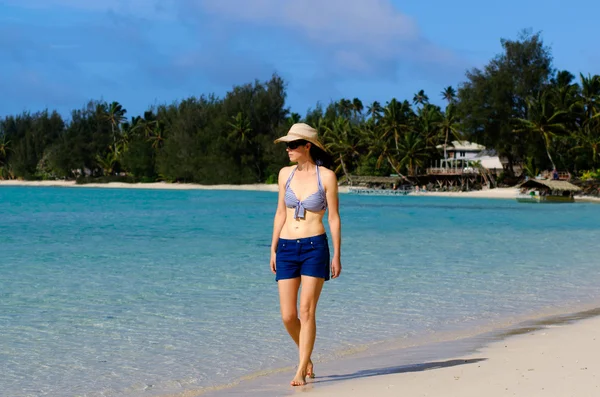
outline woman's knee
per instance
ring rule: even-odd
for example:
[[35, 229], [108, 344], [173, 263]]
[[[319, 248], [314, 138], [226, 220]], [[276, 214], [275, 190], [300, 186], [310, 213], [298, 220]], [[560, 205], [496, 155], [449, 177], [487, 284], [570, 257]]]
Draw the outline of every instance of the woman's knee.
[[299, 317], [301, 322], [303, 323], [308, 322], [314, 320], [315, 316], [316, 308], [312, 305], [301, 305], [299, 312]]
[[288, 325], [298, 321], [298, 313], [295, 311], [287, 311], [281, 313], [282, 320], [284, 324]]

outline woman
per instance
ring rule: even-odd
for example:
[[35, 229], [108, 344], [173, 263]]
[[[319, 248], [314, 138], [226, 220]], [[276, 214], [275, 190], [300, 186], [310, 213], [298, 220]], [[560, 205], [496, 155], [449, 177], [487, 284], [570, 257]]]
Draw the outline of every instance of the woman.
[[[326, 280], [339, 277], [341, 270], [340, 254], [341, 238], [341, 224], [338, 209], [338, 189], [336, 174], [322, 165], [331, 158], [320, 142], [316, 130], [304, 123], [297, 123], [292, 126], [287, 135], [276, 140], [275, 143], [286, 142], [288, 154], [291, 162], [298, 165], [285, 167], [280, 170], [278, 179], [279, 191], [277, 208], [274, 220], [270, 265], [278, 283], [282, 319], [286, 329], [299, 348], [299, 364], [297, 372], [291, 383], [292, 387], [306, 385], [306, 377], [314, 377], [314, 370], [311, 358], [316, 335], [316, 308], [323, 285]], [[331, 237], [333, 245], [333, 256], [330, 267], [330, 251], [323, 221], [323, 217], [327, 209]], [[299, 286], [301, 286], [299, 311], [297, 307]]]

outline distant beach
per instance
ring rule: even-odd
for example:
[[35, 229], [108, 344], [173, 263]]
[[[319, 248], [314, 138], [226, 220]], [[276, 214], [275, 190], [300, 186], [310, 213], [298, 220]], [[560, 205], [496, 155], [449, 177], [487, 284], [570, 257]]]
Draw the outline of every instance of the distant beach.
[[0, 180], [0, 186], [18, 186], [41, 187], [65, 187], [88, 188], [117, 188], [140, 189], [155, 189], [178, 190], [240, 190], [263, 191], [277, 191], [277, 184], [258, 184], [236, 185], [229, 184], [215, 185], [205, 185], [189, 183], [169, 183], [163, 182], [141, 183], [125, 183], [121, 182], [99, 183], [78, 184], [74, 181], [50, 180], [42, 181]]
[[[0, 187], [5, 186], [53, 187], [99, 188], [153, 189], [180, 190], [235, 190], [256, 191], [277, 192], [277, 184], [246, 184], [238, 185], [230, 184], [208, 185], [189, 183], [168, 183], [164, 182], [142, 183], [124, 183], [120, 182], [77, 184], [73, 181], [62, 181], [58, 180], [38, 181], [4, 180], [0, 182]], [[410, 192], [408, 196], [439, 197], [485, 198], [500, 199], [515, 199], [518, 193], [518, 188], [510, 187], [508, 188], [501, 188], [467, 191], [469, 192]], [[575, 196], [576, 201], [600, 202], [600, 198], [596, 197], [582, 196]], [[349, 193], [349, 186], [339, 186], [339, 192], [344, 194]]]

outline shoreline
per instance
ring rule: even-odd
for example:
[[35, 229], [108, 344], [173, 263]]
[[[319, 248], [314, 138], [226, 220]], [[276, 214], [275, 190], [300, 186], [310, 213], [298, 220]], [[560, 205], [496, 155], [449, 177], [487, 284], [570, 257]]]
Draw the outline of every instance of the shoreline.
[[[291, 367], [250, 375], [229, 384], [161, 396], [166, 397], [211, 397], [234, 396], [261, 397], [293, 395], [298, 392], [307, 392], [319, 396], [351, 395], [356, 397], [387, 396], [418, 396], [461, 397], [465, 396], [480, 397], [484, 391], [487, 397], [505, 396], [507, 389], [512, 396], [530, 397], [536, 395], [563, 397], [568, 395], [587, 396], [600, 392], [600, 379], [595, 379], [595, 372], [600, 366], [600, 359], [595, 352], [600, 343], [597, 330], [600, 326], [600, 302], [566, 311], [549, 312], [485, 330], [469, 335], [401, 347], [381, 347], [374, 352], [369, 348], [347, 356], [342, 355], [325, 362], [315, 361], [317, 377], [301, 387], [287, 386], [296, 368]], [[578, 376], [579, 394], [560, 393], [547, 395], [543, 390], [568, 389], [572, 378], [559, 376], [563, 372], [569, 372], [569, 376]]]
[[600, 358], [596, 353], [600, 343], [597, 330], [600, 326], [600, 308], [588, 311], [557, 316], [507, 331], [465, 354], [455, 355], [430, 362], [384, 368], [363, 375], [351, 376], [311, 390], [314, 396], [326, 396], [350, 395], [358, 397], [383, 396], [411, 396], [478, 397], [482, 395], [497, 397], [508, 395], [524, 397], [537, 396], [594, 396], [600, 393], [600, 380], [595, 376], [600, 364]]
[[[87, 188], [102, 188], [145, 189], [168, 190], [222, 190], [276, 192], [278, 191], [278, 184], [247, 184], [237, 185], [231, 184], [205, 185], [189, 183], [170, 183], [162, 182], [140, 183], [128, 183], [120, 182], [77, 184], [73, 181], [32, 181], [10, 180], [0, 180], [0, 188], [4, 186], [39, 187]], [[412, 192], [407, 195], [409, 197], [447, 197], [470, 198], [503, 199], [515, 199], [518, 194], [518, 188], [511, 187], [509, 188], [497, 188], [493, 189], [477, 190], [466, 192]], [[600, 203], [600, 197], [584, 196], [575, 196], [576, 202], [587, 202]], [[339, 186], [339, 194], [349, 194], [349, 186]]]
[[277, 184], [255, 184], [235, 185], [231, 184], [209, 185], [205, 185], [189, 183], [170, 183], [162, 182], [140, 183], [111, 182], [107, 183], [94, 183], [78, 184], [74, 181], [51, 180], [45, 181], [31, 181], [9, 180], [1, 180], [0, 187], [6, 186], [37, 187], [52, 187], [75, 188], [108, 188], [138, 189], [173, 190], [243, 190], [277, 192]]

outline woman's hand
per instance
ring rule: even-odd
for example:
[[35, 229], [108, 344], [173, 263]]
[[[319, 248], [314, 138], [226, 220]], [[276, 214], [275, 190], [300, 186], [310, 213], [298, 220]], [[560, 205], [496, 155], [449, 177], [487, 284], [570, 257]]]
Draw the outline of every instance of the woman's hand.
[[339, 258], [340, 257], [334, 257], [331, 264], [331, 275], [333, 279], [338, 278], [340, 274], [342, 269], [341, 262]]
[[272, 274], [276, 274], [276, 254], [275, 252], [271, 252], [270, 264], [271, 270], [274, 273]]

